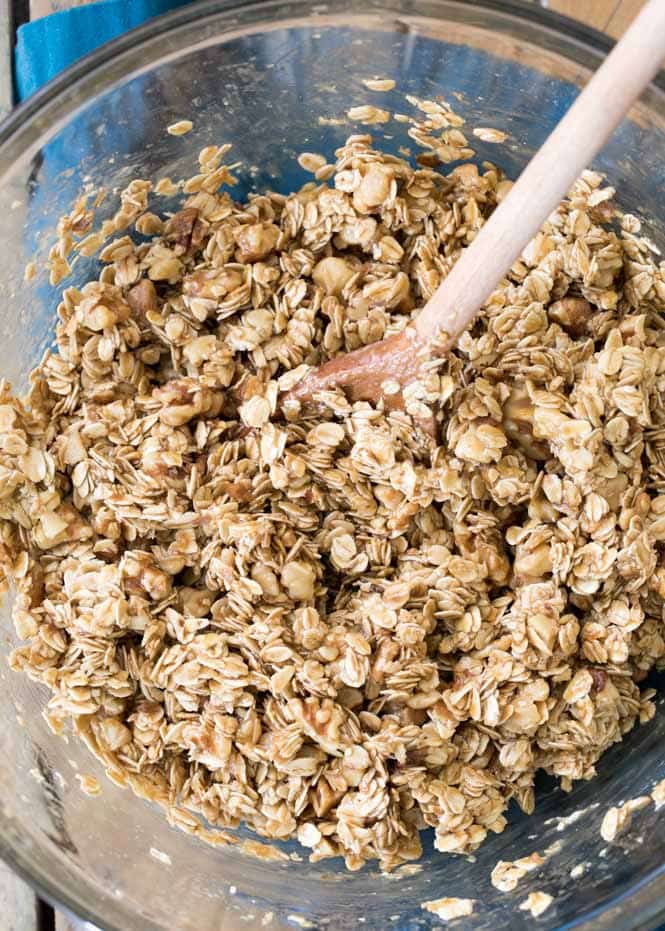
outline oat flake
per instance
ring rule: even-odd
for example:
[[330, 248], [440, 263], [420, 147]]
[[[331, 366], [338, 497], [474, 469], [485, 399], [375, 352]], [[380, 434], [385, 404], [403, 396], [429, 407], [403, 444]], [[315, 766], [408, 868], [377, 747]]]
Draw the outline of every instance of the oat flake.
[[167, 127], [167, 131], [170, 135], [179, 136], [187, 134], [193, 129], [193, 124], [191, 120], [184, 119], [171, 124]]

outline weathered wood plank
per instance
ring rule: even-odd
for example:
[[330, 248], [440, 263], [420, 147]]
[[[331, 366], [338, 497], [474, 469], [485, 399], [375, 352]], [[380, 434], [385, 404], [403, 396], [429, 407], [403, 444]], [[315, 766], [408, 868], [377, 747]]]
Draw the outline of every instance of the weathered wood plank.
[[[645, 0], [577, 0], [548, 0], [544, 5], [553, 10], [581, 21], [611, 35], [616, 38], [622, 34], [636, 15]], [[93, 0], [30, 0], [31, 19], [37, 19], [56, 11], [87, 4]]]
[[614, 12], [608, 23], [606, 30], [609, 34], [616, 38], [620, 37], [626, 30], [638, 13], [645, 1], [646, 0], [624, 0]]
[[581, 21], [600, 30], [604, 30], [613, 12], [617, 0], [585, 0], [581, 3], [577, 0], [550, 0], [544, 5], [551, 10]]
[[13, 39], [13, 31], [12, 27], [13, 19], [11, 11], [11, 0], [0, 0], [0, 117], [8, 113], [13, 104], [12, 67]]
[[0, 862], [0, 914], [2, 918], [3, 931], [39, 931], [38, 924], [38, 904], [36, 895], [31, 888], [12, 872], [4, 863]]
[[30, 0], [30, 19], [34, 20], [58, 11], [64, 10], [76, 6], [81, 6], [94, 1], [92, 0]]

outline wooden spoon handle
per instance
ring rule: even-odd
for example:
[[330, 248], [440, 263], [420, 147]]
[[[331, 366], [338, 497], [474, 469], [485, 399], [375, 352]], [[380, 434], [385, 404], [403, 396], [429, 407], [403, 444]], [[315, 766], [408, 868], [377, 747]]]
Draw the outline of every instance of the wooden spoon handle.
[[523, 172], [514, 186], [469, 247], [464, 252], [415, 321], [415, 327], [420, 341], [428, 346], [443, 330], [452, 344], [468, 326], [497, 285], [617, 126], [637, 98], [657, 72], [665, 56], [665, 0], [650, 0]]

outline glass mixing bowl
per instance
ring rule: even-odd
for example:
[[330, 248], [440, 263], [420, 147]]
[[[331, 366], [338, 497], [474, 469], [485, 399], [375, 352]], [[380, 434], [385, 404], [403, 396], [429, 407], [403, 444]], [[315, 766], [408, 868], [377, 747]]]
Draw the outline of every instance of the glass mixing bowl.
[[[206, 2], [153, 21], [88, 57], [18, 110], [0, 129], [0, 282], [4, 299], [0, 313], [0, 371], [20, 387], [52, 338], [57, 292], [41, 275], [28, 286], [22, 281], [25, 262], [44, 253], [57, 220], [85, 185], [120, 189], [133, 177], [190, 176], [202, 145], [230, 141], [242, 166], [237, 196], [270, 186], [286, 192], [308, 179], [294, 158], [303, 150], [330, 154], [354, 128], [318, 120], [341, 117], [350, 105], [368, 102], [403, 112], [405, 93], [453, 100], [472, 125], [497, 127], [511, 134], [506, 147], [477, 144], [479, 159], [497, 159], [512, 177], [544, 139], [607, 50], [603, 38], [527, 4], [444, 0], [341, 0], [329, 3], [277, 0], [259, 3]], [[161, 812], [105, 780], [100, 766], [76, 740], [54, 738], [39, 713], [46, 697], [43, 689], [4, 668], [0, 673], [0, 853], [47, 897], [105, 928], [180, 931], [296, 927], [425, 929], [441, 923], [419, 906], [422, 901], [452, 895], [476, 899], [476, 910], [464, 928], [527, 928], [534, 921], [517, 907], [531, 890], [542, 889], [556, 898], [538, 925], [601, 929], [649, 927], [657, 922], [665, 889], [665, 815], [651, 806], [636, 817], [636, 829], [604, 850], [598, 827], [607, 806], [648, 792], [665, 774], [665, 712], [636, 730], [602, 759], [597, 778], [566, 795], [545, 781], [540, 788], [535, 816], [527, 819], [511, 808], [508, 827], [469, 859], [437, 855], [428, 844], [422, 867], [408, 867], [385, 879], [372, 866], [350, 875], [335, 861], [310, 866], [292, 847], [293, 860], [262, 863], [234, 849], [211, 847], [168, 826]], [[662, 242], [665, 217], [665, 92], [653, 85], [596, 160], [619, 191], [621, 205], [649, 217], [649, 235]], [[500, 893], [490, 885], [490, 872], [498, 859], [511, 859], [550, 848], [546, 868], [525, 878], [514, 893]], [[392, 152], [411, 143], [401, 122], [374, 127], [379, 144]], [[76, 771], [101, 777], [103, 796], [89, 799], [77, 787]], [[366, 90], [361, 79], [379, 75], [396, 79], [396, 90], [378, 96]], [[194, 131], [183, 137], [168, 136], [164, 127], [181, 118], [192, 118]], [[8, 604], [2, 609], [3, 650], [15, 642]], [[79, 284], [95, 271], [95, 259], [78, 263], [72, 281]], [[587, 863], [582, 879], [571, 879], [571, 868]]]

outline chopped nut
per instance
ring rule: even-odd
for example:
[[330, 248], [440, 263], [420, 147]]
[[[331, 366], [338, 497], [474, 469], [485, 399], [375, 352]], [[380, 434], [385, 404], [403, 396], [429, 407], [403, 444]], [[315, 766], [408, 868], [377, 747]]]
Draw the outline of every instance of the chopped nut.
[[289, 597], [299, 601], [312, 601], [314, 594], [314, 587], [315, 575], [311, 566], [299, 561], [294, 561], [286, 564], [283, 569], [281, 575], [282, 583], [286, 586]]
[[264, 258], [273, 251], [279, 238], [279, 230], [271, 223], [258, 223], [241, 227], [238, 232], [236, 238], [238, 245], [236, 257], [239, 262], [256, 262]]
[[177, 244], [187, 251], [193, 243], [193, 233], [198, 219], [199, 213], [198, 209], [194, 208], [185, 208], [177, 213], [170, 219], [166, 225], [166, 232], [167, 236], [172, 237]]
[[323, 259], [314, 267], [312, 274], [313, 281], [328, 294], [332, 294], [339, 296], [347, 283], [353, 276], [355, 272], [353, 268], [343, 259], [331, 256]]
[[534, 459], [543, 460], [549, 458], [549, 448], [546, 443], [538, 441], [534, 435], [534, 406], [530, 399], [526, 390], [523, 386], [513, 386], [503, 407], [502, 426], [507, 436], [527, 454]]
[[154, 312], [158, 310], [157, 292], [153, 283], [150, 279], [142, 279], [127, 292], [127, 302], [134, 313], [138, 316], [144, 316], [150, 311]]
[[353, 195], [354, 206], [362, 213], [368, 212], [384, 204], [388, 199], [391, 191], [392, 173], [387, 166], [372, 164], [364, 175]]
[[549, 307], [548, 312], [550, 319], [559, 324], [575, 337], [581, 336], [588, 332], [587, 325], [593, 314], [593, 309], [590, 303], [583, 298], [570, 296], [556, 302]]

